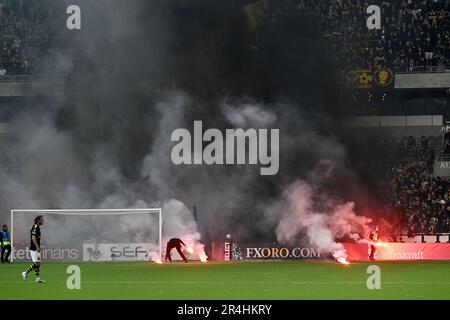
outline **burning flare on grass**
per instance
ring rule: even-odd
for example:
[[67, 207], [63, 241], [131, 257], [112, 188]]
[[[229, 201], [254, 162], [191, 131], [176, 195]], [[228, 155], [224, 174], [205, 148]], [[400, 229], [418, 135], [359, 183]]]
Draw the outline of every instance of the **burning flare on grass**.
[[347, 260], [348, 255], [344, 247], [341, 243], [335, 243], [333, 246], [332, 250], [331, 248], [333, 258], [338, 262], [345, 265], [348, 265], [349, 263]]
[[208, 258], [206, 254], [202, 253], [204, 254], [199, 255], [200, 261], [204, 263], [206, 263]]
[[202, 244], [198, 244], [194, 247], [193, 252], [199, 257], [200, 261], [204, 263], [207, 262], [208, 257], [207, 256], [204, 250], [204, 245]]
[[350, 264], [345, 258], [341, 257], [337, 259], [337, 262], [342, 263], [340, 264], [348, 265]]
[[204, 248], [204, 244], [200, 243], [196, 236], [194, 235], [188, 234], [181, 237], [186, 240], [185, 241], [186, 245], [186, 252], [193, 256], [194, 258], [197, 257], [202, 262], [206, 262], [208, 258], [205, 252]]
[[151, 252], [150, 255], [150, 260], [158, 264], [162, 264], [161, 257], [160, 259], [159, 253], [155, 252]]

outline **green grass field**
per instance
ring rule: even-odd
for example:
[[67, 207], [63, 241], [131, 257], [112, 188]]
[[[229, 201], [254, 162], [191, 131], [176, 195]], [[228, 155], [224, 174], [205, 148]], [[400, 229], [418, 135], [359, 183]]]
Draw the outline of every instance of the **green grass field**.
[[65, 283], [69, 275], [65, 272], [69, 263], [59, 263], [43, 264], [40, 276], [48, 282], [36, 285], [33, 272], [25, 282], [21, 278], [20, 274], [28, 264], [18, 263], [0, 265], [0, 300], [11, 299], [200, 299], [427, 299], [450, 299], [450, 261], [394, 262], [375, 262], [381, 269], [381, 290], [369, 290], [366, 285], [366, 280], [370, 275], [366, 273], [368, 263], [354, 263], [348, 266], [340, 265], [330, 261], [302, 261], [280, 262], [250, 262], [228, 263], [211, 262], [204, 264], [197, 262], [186, 264], [178, 263], [159, 265], [151, 263], [77, 263], [81, 270], [81, 290], [68, 290]]

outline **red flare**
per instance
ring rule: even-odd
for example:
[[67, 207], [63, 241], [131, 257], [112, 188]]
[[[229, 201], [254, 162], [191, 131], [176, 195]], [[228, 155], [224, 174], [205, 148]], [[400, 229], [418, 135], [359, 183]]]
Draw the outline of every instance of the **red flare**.
[[342, 264], [347, 265], [351, 264], [344, 258], [342, 257], [339, 258], [337, 258], [337, 261]]
[[374, 243], [375, 246], [382, 247], [388, 247], [388, 243], [382, 242], [383, 241], [378, 241]]

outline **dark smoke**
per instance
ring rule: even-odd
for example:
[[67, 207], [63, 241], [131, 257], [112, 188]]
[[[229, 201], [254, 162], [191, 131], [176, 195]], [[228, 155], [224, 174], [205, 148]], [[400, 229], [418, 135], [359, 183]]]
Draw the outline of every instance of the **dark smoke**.
[[[334, 202], [356, 201], [356, 206], [364, 207], [368, 197], [364, 185], [346, 162], [347, 151], [340, 141], [335, 120], [341, 113], [337, 72], [332, 62], [332, 53], [323, 46], [319, 30], [308, 17], [292, 15], [275, 24], [254, 49], [249, 44], [252, 40], [242, 7], [253, 1], [206, 1], [97, 0], [93, 1], [45, 1], [55, 14], [62, 8], [62, 17], [56, 16], [61, 29], [57, 33], [62, 49], [56, 70], [49, 62], [49, 72], [69, 71], [65, 89], [58, 95], [39, 100], [39, 108], [25, 109], [15, 114], [11, 121], [15, 142], [13, 149], [19, 160], [17, 173], [1, 172], [2, 181], [1, 200], [2, 212], [7, 212], [12, 208], [65, 208], [130, 207], [137, 203], [156, 204], [175, 199], [181, 201], [189, 208], [196, 204], [198, 212], [198, 228], [204, 239], [221, 239], [227, 232], [244, 241], [275, 240], [280, 215], [269, 214], [287, 187], [299, 179], [313, 183], [317, 192], [313, 198], [317, 206]], [[174, 166], [170, 159], [170, 133], [177, 128], [192, 129], [193, 120], [202, 120], [204, 128], [261, 127], [280, 128], [280, 172], [275, 176], [259, 176], [259, 168], [248, 166]], [[65, 30], [65, 8], [63, 4], [80, 4], [82, 11], [82, 31]], [[269, 9], [282, 1], [268, 1]]]

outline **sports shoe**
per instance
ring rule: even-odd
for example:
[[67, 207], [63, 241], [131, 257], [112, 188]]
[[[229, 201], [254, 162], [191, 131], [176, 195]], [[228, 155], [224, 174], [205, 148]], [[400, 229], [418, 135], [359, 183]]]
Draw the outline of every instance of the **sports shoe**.
[[47, 281], [45, 281], [40, 278], [36, 278], [35, 282], [38, 283], [44, 283]]
[[22, 276], [23, 280], [27, 280], [28, 276], [28, 273], [26, 272], [22, 272]]

